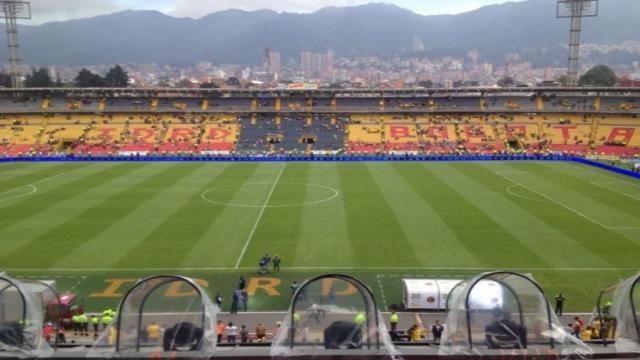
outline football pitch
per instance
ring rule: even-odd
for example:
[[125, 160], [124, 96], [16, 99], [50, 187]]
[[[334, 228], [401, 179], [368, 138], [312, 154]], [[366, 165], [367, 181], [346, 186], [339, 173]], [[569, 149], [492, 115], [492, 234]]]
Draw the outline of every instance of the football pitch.
[[[402, 277], [465, 278], [481, 272], [500, 269], [530, 274], [541, 284], [550, 298], [562, 291], [569, 311], [591, 311], [600, 289], [640, 271], [640, 181], [577, 163], [542, 161], [481, 162], [311, 162], [307, 163], [63, 162], [0, 164], [0, 269], [13, 276], [56, 280], [58, 289], [78, 291], [90, 311], [99, 311], [106, 305], [115, 306], [121, 295], [137, 278], [157, 274], [180, 274], [200, 279], [213, 296], [218, 291], [228, 300], [240, 275], [248, 278], [251, 310], [284, 310], [290, 301], [290, 282], [325, 273], [346, 273], [361, 278], [372, 288], [383, 310], [400, 303]], [[266, 253], [282, 257], [282, 272], [258, 275], [258, 259]]]

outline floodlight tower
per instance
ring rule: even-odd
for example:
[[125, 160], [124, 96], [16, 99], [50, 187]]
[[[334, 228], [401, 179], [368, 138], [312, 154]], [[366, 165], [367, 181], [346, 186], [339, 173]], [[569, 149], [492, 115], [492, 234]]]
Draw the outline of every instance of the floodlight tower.
[[0, 19], [3, 18], [6, 22], [7, 44], [9, 51], [9, 59], [10, 73], [12, 80], [12, 87], [16, 88], [20, 86], [18, 79], [19, 73], [19, 68], [20, 59], [18, 53], [19, 46], [17, 34], [18, 34], [17, 23], [18, 19], [31, 19], [31, 10], [30, 3], [26, 1], [16, 0], [0, 0]]
[[569, 86], [575, 86], [577, 83], [577, 79], [579, 60], [580, 39], [582, 18], [587, 17], [594, 17], [598, 15], [599, 0], [558, 0], [556, 14], [558, 18], [571, 18], [568, 64], [568, 74]]

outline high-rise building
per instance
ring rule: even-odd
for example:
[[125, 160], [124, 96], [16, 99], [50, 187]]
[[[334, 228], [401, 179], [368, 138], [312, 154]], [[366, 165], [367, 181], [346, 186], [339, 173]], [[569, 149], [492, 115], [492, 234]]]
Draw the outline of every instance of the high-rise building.
[[300, 58], [300, 69], [304, 76], [312, 76], [313, 72], [313, 54], [310, 52], [306, 51], [301, 53]]
[[467, 57], [470, 63], [471, 67], [474, 67], [478, 66], [479, 53], [475, 50], [472, 50], [468, 52]]
[[281, 72], [281, 56], [279, 52], [274, 51], [267, 47], [264, 49], [263, 58], [263, 67], [264, 71], [273, 74], [277, 74]]
[[279, 74], [281, 71], [281, 56], [279, 52], [277, 52], [271, 51], [269, 55], [269, 66], [267, 69], [268, 72], [275, 74]]
[[323, 71], [323, 75], [327, 76], [332, 74], [334, 70], [335, 56], [335, 51], [329, 49], [325, 54], [324, 67]]
[[422, 38], [418, 36], [413, 36], [413, 46], [412, 48], [413, 52], [424, 52], [425, 50], [425, 46]]

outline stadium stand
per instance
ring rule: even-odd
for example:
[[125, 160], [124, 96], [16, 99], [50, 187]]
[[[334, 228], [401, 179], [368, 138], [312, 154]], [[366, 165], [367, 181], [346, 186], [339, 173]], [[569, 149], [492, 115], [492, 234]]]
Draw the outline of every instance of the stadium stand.
[[347, 148], [350, 153], [374, 153], [381, 152], [384, 147], [383, 144], [383, 126], [379, 119], [375, 119], [365, 116], [352, 116], [348, 125], [347, 126]]
[[166, 90], [154, 93], [134, 89], [109, 92], [78, 89], [49, 89], [43, 90], [0, 91], [0, 147], [2, 154], [74, 154], [79, 155], [147, 153], [151, 154], [232, 153], [341, 153], [370, 153], [479, 154], [558, 152], [583, 155], [592, 154], [631, 157], [640, 154], [640, 96], [630, 91], [575, 91], [522, 89], [470, 91], [401, 92], [373, 90], [263, 91], [218, 92]]

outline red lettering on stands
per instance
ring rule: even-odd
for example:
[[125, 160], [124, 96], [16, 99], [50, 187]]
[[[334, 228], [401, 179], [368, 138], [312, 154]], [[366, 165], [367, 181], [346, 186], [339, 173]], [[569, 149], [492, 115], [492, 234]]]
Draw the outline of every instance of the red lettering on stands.
[[575, 125], [555, 125], [557, 126], [552, 126], [553, 129], [556, 129], [561, 131], [562, 136], [564, 140], [570, 140], [571, 138], [570, 130], [574, 130], [578, 127]]
[[148, 139], [154, 140], [156, 134], [155, 130], [147, 128], [134, 128], [132, 132], [132, 136], [134, 139], [141, 140], [150, 140]]
[[486, 137], [486, 135], [483, 127], [479, 125], [474, 126], [470, 125], [465, 125], [464, 128], [464, 133], [467, 141], [469, 141], [472, 139], [476, 139], [480, 138], [481, 139]]
[[449, 140], [448, 128], [445, 126], [429, 126], [427, 129], [426, 136], [430, 138], [432, 138], [436, 140]]
[[171, 139], [174, 140], [178, 140], [182, 139], [185, 140], [189, 140], [194, 137], [195, 137], [195, 132], [193, 128], [174, 128], [171, 135]]
[[631, 140], [634, 134], [635, 130], [634, 128], [613, 128], [610, 133], [608, 137], [608, 142], [612, 143], [617, 142], [622, 142], [628, 144]]
[[410, 132], [410, 130], [408, 126], [404, 126], [392, 125], [394, 126], [390, 126], [390, 135], [392, 138], [396, 138], [411, 137]]
[[226, 139], [232, 135], [231, 131], [225, 128], [211, 128], [207, 136], [207, 140], [209, 140], [212, 142], [225, 142]]
[[113, 138], [110, 133], [115, 130], [117, 130], [114, 128], [100, 128], [100, 133], [99, 138], [103, 139], [104, 140], [112, 140]]

